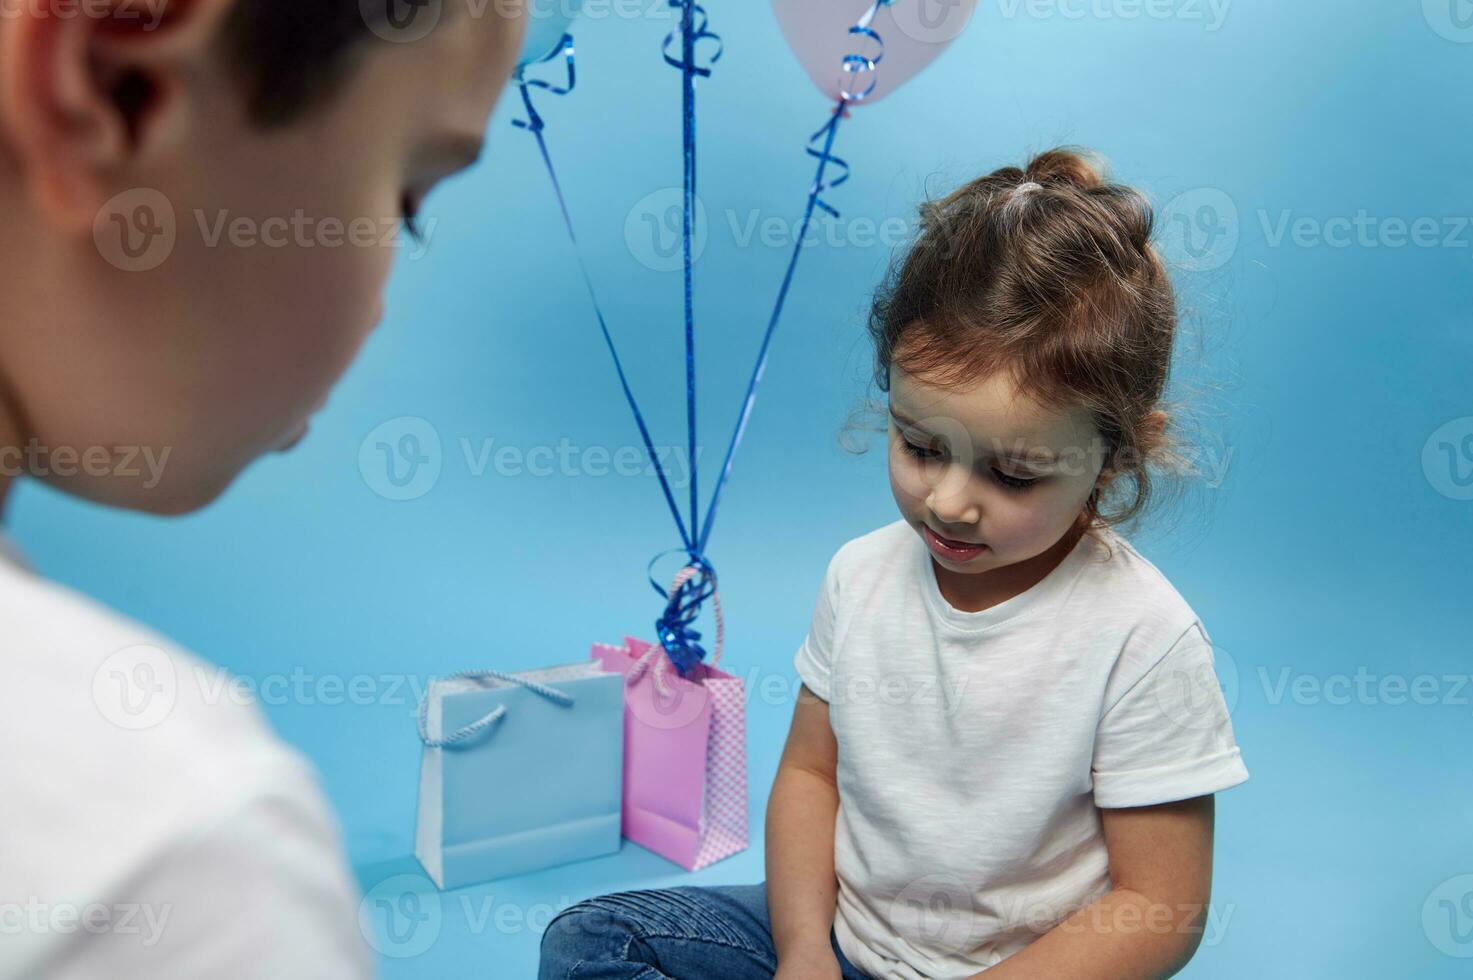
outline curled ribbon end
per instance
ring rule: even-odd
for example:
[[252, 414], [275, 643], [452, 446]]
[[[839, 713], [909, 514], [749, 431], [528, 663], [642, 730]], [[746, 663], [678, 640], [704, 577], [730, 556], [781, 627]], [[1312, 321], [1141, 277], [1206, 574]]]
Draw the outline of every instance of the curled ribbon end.
[[721, 619], [714, 572], [707, 560], [693, 552], [688, 552], [692, 562], [677, 574], [669, 590], [662, 589], [651, 579], [656, 588], [666, 599], [664, 610], [655, 623], [656, 634], [660, 646], [681, 677], [688, 677], [693, 670], [705, 661], [706, 652], [699, 642], [702, 634], [693, 627], [705, 600], [709, 598], [716, 604], [718, 622], [716, 656], [720, 657], [722, 636]]
[[657, 623], [657, 628], [661, 628], [660, 641], [671, 662], [682, 677], [687, 677], [696, 665], [704, 661], [705, 651], [696, 643], [691, 640], [665, 628], [665, 624], [661, 621]]

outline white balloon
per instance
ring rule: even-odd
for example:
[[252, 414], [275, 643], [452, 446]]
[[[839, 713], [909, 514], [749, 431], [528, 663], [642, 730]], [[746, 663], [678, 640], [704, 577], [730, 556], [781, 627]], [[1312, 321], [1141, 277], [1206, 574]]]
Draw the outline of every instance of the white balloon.
[[[901, 0], [879, 5], [869, 26], [883, 41], [883, 54], [872, 37], [850, 32], [875, 4], [875, 0], [773, 0], [773, 7], [784, 36], [817, 87], [831, 99], [848, 98], [860, 105], [875, 102], [904, 84], [937, 58], [969, 26], [977, 0]], [[850, 62], [857, 70], [845, 70], [847, 56], [878, 60], [871, 69], [857, 60]]]
[[527, 12], [527, 27], [522, 52], [518, 64], [523, 66], [539, 61], [555, 52], [563, 36], [581, 11], [583, 0], [529, 0]]

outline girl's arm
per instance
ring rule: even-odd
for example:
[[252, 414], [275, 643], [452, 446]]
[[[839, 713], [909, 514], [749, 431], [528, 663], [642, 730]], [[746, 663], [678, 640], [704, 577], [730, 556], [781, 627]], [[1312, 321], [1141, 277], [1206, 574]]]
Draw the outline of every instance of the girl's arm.
[[1113, 888], [1094, 902], [1074, 913], [1032, 944], [974, 977], [970, 980], [1020, 980], [1024, 978], [1070, 978], [1074, 980], [1149, 980], [1173, 976], [1191, 959], [1201, 939], [1211, 892], [1214, 798], [1211, 794], [1172, 803], [1138, 807], [1101, 809]]
[[779, 964], [832, 962], [838, 967], [829, 941], [838, 899], [834, 857], [834, 836], [839, 800], [836, 782], [837, 746], [829, 721], [828, 705], [803, 684], [799, 691], [790, 729], [766, 811], [766, 867], [769, 916]]

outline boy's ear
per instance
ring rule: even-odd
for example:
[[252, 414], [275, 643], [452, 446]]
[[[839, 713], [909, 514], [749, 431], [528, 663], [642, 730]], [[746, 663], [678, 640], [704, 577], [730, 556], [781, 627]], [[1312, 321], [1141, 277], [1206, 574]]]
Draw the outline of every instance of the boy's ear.
[[85, 0], [63, 16], [46, 3], [17, 5], [0, 23], [0, 132], [26, 194], [41, 216], [67, 231], [89, 232], [97, 212], [111, 195], [107, 189], [127, 180], [128, 170], [177, 146], [189, 96], [183, 81], [208, 61], [224, 16], [241, 0]]

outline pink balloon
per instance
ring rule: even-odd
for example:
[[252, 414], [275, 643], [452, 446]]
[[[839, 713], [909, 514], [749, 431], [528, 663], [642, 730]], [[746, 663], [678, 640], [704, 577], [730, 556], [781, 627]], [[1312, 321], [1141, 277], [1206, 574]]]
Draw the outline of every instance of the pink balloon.
[[[783, 35], [817, 87], [832, 100], [869, 93], [853, 104], [872, 104], [898, 88], [935, 60], [970, 23], [977, 0], [901, 0], [879, 5], [869, 26], [883, 41], [883, 54], [873, 37], [849, 32], [875, 5], [875, 0], [773, 0], [773, 6]], [[851, 62], [859, 71], [845, 71], [845, 57], [880, 58], [870, 71], [859, 61]]]

